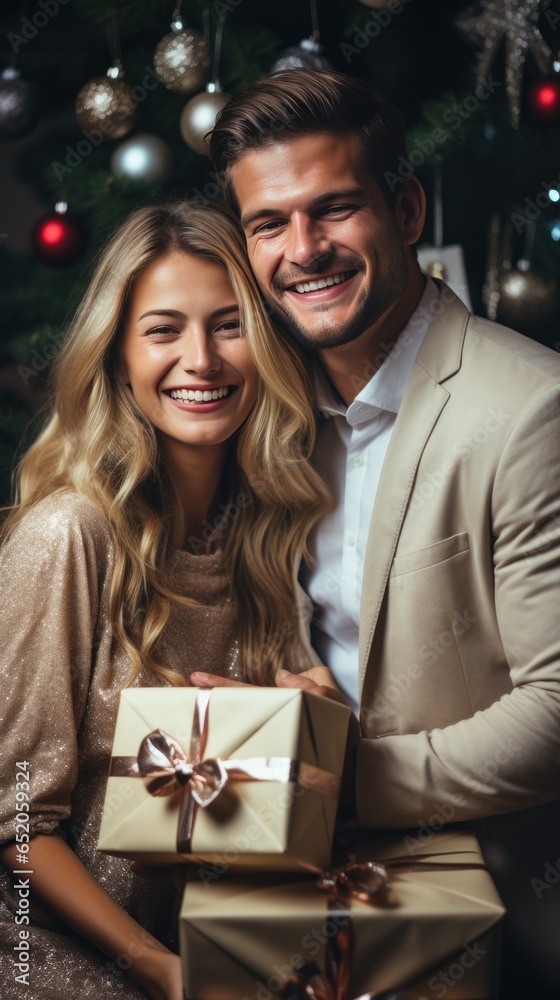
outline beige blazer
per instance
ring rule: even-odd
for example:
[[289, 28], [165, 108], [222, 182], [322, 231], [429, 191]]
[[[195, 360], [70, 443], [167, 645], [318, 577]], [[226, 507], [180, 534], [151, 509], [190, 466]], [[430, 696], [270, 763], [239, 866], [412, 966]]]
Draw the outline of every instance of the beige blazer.
[[361, 740], [357, 764], [358, 819], [365, 825], [389, 828], [465, 820], [521, 809], [560, 797], [560, 356], [504, 327], [472, 316], [447, 286], [441, 283], [442, 298], [415, 363], [390, 442], [373, 511], [364, 568], [360, 631]]

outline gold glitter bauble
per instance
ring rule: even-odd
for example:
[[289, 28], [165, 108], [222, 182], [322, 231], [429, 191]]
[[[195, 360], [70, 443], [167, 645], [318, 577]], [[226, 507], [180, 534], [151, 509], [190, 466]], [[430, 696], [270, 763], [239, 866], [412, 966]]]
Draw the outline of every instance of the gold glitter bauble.
[[199, 31], [188, 29], [176, 33], [172, 31], [160, 41], [154, 52], [154, 69], [166, 88], [178, 93], [188, 93], [197, 90], [207, 82], [211, 66], [209, 46], [208, 42]]
[[77, 95], [75, 110], [77, 121], [82, 128], [101, 130], [105, 139], [118, 139], [127, 134], [133, 127], [137, 114], [137, 105], [128, 83], [122, 79], [103, 76], [94, 78], [83, 86]]
[[213, 128], [217, 114], [230, 100], [230, 96], [220, 91], [211, 92], [207, 91], [196, 96], [189, 101], [183, 110], [180, 120], [180, 132], [185, 143], [197, 152], [205, 155], [209, 155], [208, 143], [205, 139], [205, 135]]
[[555, 281], [547, 281], [531, 270], [522, 270], [514, 268], [502, 277], [499, 284], [499, 299], [497, 315], [498, 321], [516, 328], [533, 329], [537, 330], [552, 320], [558, 308], [558, 293]]

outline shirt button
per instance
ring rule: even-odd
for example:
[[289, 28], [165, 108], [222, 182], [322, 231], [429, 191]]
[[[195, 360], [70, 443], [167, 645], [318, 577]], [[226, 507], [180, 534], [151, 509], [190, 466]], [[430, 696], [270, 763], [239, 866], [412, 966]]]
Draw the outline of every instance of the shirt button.
[[355, 544], [355, 536], [351, 534], [348, 534], [346, 540], [348, 545], [353, 547]]
[[364, 459], [360, 457], [356, 457], [354, 460], [354, 466], [357, 467], [362, 467], [364, 464]]

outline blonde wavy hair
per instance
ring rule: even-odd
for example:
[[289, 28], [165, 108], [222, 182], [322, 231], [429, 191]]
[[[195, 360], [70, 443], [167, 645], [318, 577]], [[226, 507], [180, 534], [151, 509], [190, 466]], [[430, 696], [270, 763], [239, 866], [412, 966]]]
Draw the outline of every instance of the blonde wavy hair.
[[315, 434], [313, 395], [305, 360], [270, 324], [247, 259], [243, 238], [228, 211], [209, 203], [185, 201], [138, 209], [120, 226], [101, 253], [89, 286], [55, 362], [51, 414], [42, 432], [23, 457], [16, 474], [16, 499], [1, 529], [4, 540], [32, 506], [53, 493], [74, 491], [93, 502], [109, 522], [115, 555], [110, 595], [110, 614], [115, 640], [132, 661], [131, 683], [143, 666], [174, 686], [187, 683], [168, 664], [162, 635], [173, 604], [192, 606], [196, 601], [177, 594], [170, 583], [169, 569], [173, 551], [183, 544], [184, 523], [178, 496], [156, 433], [137, 406], [130, 388], [119, 377], [122, 342], [133, 284], [151, 262], [175, 250], [207, 259], [226, 268], [240, 309], [241, 322], [260, 375], [258, 399], [236, 438], [229, 502], [246, 494], [224, 536], [224, 557], [240, 630], [240, 658], [246, 678], [262, 684], [271, 683], [279, 666], [302, 665], [294, 584], [295, 567], [301, 555], [307, 558], [307, 534], [327, 505], [327, 489], [308, 461]]

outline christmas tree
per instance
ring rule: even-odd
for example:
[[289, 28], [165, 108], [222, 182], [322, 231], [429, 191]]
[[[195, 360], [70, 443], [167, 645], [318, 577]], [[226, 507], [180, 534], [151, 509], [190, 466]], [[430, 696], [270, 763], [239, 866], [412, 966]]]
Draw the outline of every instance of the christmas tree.
[[[411, 129], [408, 158], [400, 166], [400, 176], [415, 169], [430, 193], [432, 209], [424, 238], [439, 250], [455, 244], [463, 250], [473, 310], [500, 320], [554, 348], [560, 347], [557, 273], [560, 254], [560, 4], [541, 0], [519, 0], [515, 23], [506, 21], [504, 0], [484, 0], [465, 11], [465, 0], [332, 0], [264, 5], [256, 0], [190, 0], [182, 6], [156, 0], [39, 0], [32, 4], [6, 3], [2, 14], [3, 76], [0, 87], [0, 139], [4, 156], [4, 217], [0, 222], [1, 309], [5, 324], [0, 349], [0, 478], [3, 503], [9, 501], [9, 473], [15, 458], [37, 428], [52, 358], [89, 275], [92, 258], [112, 228], [135, 207], [165, 196], [221, 198], [206, 157], [197, 150], [195, 106], [213, 113], [225, 94], [233, 94], [265, 75], [295, 48], [300, 59], [325, 61], [338, 70], [369, 80], [383, 96], [400, 106]], [[102, 128], [87, 102], [100, 84], [121, 95]], [[16, 174], [21, 189], [32, 194], [34, 208], [23, 218], [12, 188]], [[445, 274], [445, 252], [434, 273]]]

